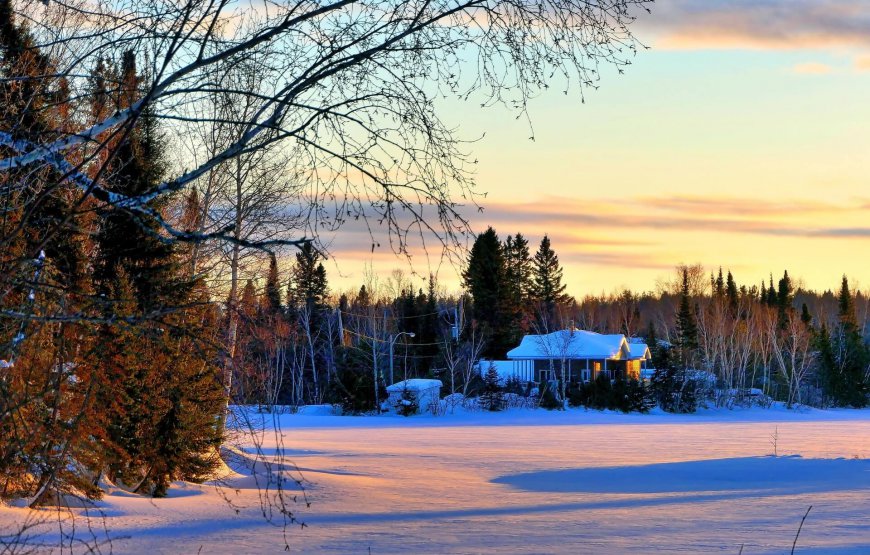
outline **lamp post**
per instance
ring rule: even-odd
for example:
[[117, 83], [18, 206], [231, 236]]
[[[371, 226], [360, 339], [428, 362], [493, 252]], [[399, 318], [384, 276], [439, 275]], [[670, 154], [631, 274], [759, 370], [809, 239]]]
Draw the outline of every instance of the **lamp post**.
[[394, 384], [393, 359], [393, 349], [395, 342], [400, 336], [405, 335], [411, 338], [415, 338], [415, 333], [411, 332], [401, 332], [396, 334], [392, 334], [389, 336], [390, 358], [390, 385]]

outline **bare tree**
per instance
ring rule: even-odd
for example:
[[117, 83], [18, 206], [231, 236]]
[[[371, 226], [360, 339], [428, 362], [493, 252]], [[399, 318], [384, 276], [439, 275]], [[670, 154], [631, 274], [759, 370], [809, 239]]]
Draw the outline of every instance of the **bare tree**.
[[773, 357], [788, 388], [787, 401], [787, 407], [791, 408], [794, 404], [802, 402], [801, 392], [804, 382], [815, 362], [816, 354], [812, 349], [812, 334], [805, 323], [801, 321], [800, 316], [795, 310], [788, 310], [783, 327], [770, 335], [773, 343]]

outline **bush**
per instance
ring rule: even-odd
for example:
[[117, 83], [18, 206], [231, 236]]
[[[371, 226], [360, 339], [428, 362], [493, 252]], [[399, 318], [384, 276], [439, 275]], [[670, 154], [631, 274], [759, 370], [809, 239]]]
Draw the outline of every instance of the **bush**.
[[499, 382], [499, 376], [494, 366], [491, 364], [485, 376], [483, 390], [480, 396], [481, 407], [490, 411], [500, 411], [503, 407], [503, 392]]
[[613, 408], [614, 404], [613, 387], [609, 376], [604, 373], [599, 373], [597, 377], [591, 383], [588, 388], [587, 406], [600, 410]]
[[542, 382], [540, 386], [540, 406], [548, 410], [562, 410], [564, 407], [562, 402], [557, 397], [551, 384], [547, 382]]
[[573, 382], [569, 386], [567, 392], [568, 402], [569, 406], [573, 407], [588, 406], [588, 388], [585, 384]]
[[396, 410], [398, 414], [407, 417], [418, 413], [419, 405], [416, 395], [408, 388], [403, 389], [401, 399], [396, 404]]
[[510, 376], [506, 381], [504, 389], [504, 393], [510, 394], [523, 395], [524, 391], [521, 380], [516, 376]]
[[657, 369], [653, 375], [651, 384], [655, 399], [659, 406], [666, 412], [679, 413], [691, 413], [697, 410], [696, 382], [688, 376], [685, 370], [677, 370], [672, 367], [664, 369]]

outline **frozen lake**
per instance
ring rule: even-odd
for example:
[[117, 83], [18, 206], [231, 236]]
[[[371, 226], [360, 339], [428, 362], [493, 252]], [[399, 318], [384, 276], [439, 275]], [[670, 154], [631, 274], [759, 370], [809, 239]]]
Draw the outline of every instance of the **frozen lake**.
[[[305, 479], [310, 508], [299, 502], [293, 505], [308, 527], [287, 529], [287, 540], [293, 553], [422, 553], [739, 553], [788, 553], [803, 514], [812, 505], [795, 553], [870, 553], [870, 411], [813, 411], [806, 413], [754, 410], [710, 412], [690, 416], [605, 414], [579, 411], [560, 414], [541, 411], [446, 416], [441, 418], [282, 416], [282, 432], [265, 429], [262, 448], [267, 455], [283, 451]], [[283, 529], [263, 523], [254, 477], [233, 476], [224, 492], [240, 508], [237, 515], [211, 486], [180, 485], [169, 499], [153, 501], [120, 494], [108, 495], [102, 504], [111, 535], [130, 537], [113, 541], [115, 552], [182, 553], [273, 553], [283, 550]], [[779, 457], [772, 457], [774, 433]]]

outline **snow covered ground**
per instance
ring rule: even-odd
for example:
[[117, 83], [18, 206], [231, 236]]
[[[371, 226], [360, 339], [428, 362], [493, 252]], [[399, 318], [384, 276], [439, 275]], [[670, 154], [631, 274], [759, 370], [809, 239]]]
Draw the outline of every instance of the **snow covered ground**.
[[[283, 415], [279, 433], [266, 417], [260, 449], [282, 472], [304, 478], [309, 507], [299, 498], [293, 507], [307, 527], [288, 527], [285, 537], [293, 553], [438, 553], [739, 553], [789, 553], [802, 516], [812, 504], [795, 553], [870, 554], [870, 411], [795, 411], [757, 409], [708, 411], [693, 415], [627, 415], [576, 410], [563, 413], [523, 410], [497, 414], [467, 413], [436, 417], [343, 417], [316, 415]], [[264, 521], [259, 498], [264, 477], [240, 466], [220, 491], [209, 485], [177, 484], [169, 499], [149, 500], [114, 491], [99, 504], [107, 518], [94, 523], [96, 536], [105, 538], [104, 523], [116, 553], [266, 553], [284, 550], [285, 530]], [[0, 508], [0, 530], [23, 518], [23, 509]], [[772, 457], [774, 434], [779, 457]], [[257, 451], [250, 440], [244, 451]]]

